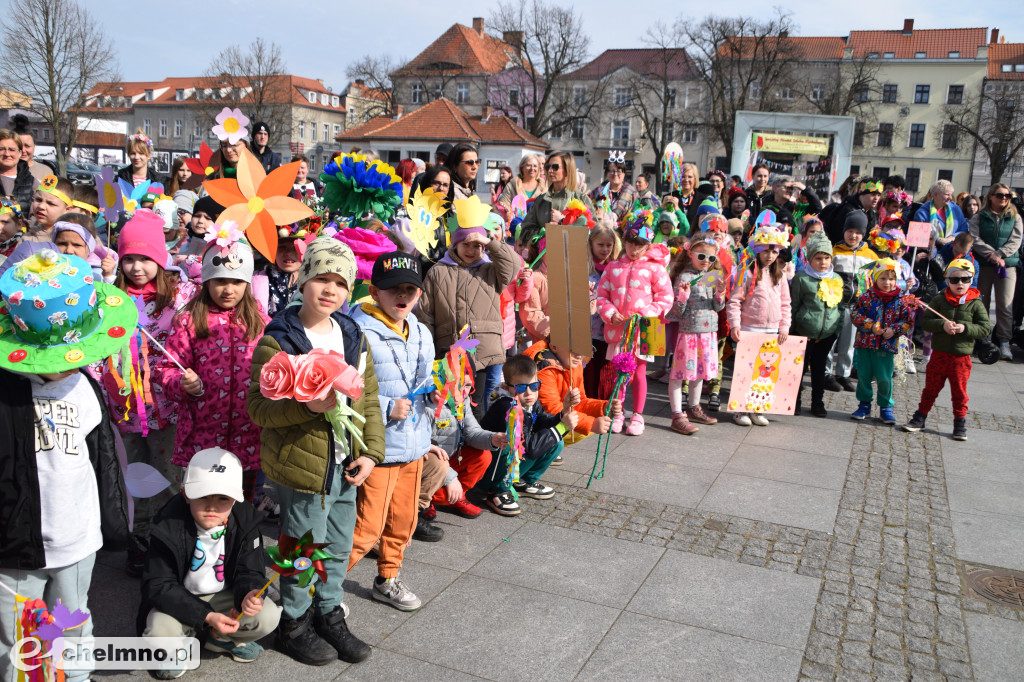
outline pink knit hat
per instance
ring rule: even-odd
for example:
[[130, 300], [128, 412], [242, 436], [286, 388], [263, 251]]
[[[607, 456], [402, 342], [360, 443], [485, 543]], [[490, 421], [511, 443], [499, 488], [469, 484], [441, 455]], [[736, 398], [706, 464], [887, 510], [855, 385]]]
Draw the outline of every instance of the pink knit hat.
[[156, 262], [161, 268], [166, 268], [169, 259], [165, 246], [164, 223], [163, 219], [148, 209], [139, 209], [129, 221], [122, 228], [118, 241], [118, 251], [121, 258], [131, 254], [149, 258]]

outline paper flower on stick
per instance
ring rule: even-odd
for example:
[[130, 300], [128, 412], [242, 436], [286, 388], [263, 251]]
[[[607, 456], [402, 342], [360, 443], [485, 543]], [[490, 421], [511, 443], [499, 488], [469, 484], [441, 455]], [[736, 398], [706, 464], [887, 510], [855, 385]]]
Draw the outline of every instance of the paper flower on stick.
[[125, 214], [128, 218], [132, 217], [142, 201], [144, 196], [148, 193], [152, 181], [147, 180], [135, 186], [121, 178], [118, 178], [118, 184], [121, 190], [123, 197], [123, 209]]
[[403, 187], [400, 179], [391, 166], [378, 160], [371, 160], [360, 154], [343, 154], [334, 158], [324, 169], [319, 176], [324, 185], [323, 202], [334, 211], [358, 221], [370, 213], [383, 222], [389, 222], [402, 201]]
[[116, 183], [113, 169], [108, 166], [103, 168], [101, 172], [96, 178], [96, 185], [100, 208], [106, 221], [110, 223], [117, 223], [120, 212], [125, 208], [123, 196], [120, 185]]
[[425, 255], [438, 244], [437, 230], [438, 220], [446, 211], [442, 202], [442, 195], [435, 193], [432, 187], [424, 191], [418, 189], [407, 209], [409, 220], [408, 235], [416, 250]]
[[217, 125], [214, 125], [211, 130], [221, 141], [227, 141], [232, 145], [236, 144], [240, 139], [247, 137], [248, 134], [247, 127], [250, 121], [238, 108], [232, 109], [224, 107], [220, 113], [215, 118]]
[[563, 216], [562, 225], [572, 225], [585, 226], [591, 230], [595, 225], [592, 213], [585, 203], [575, 198], [568, 202], [563, 212]]
[[214, 152], [204, 140], [200, 145], [199, 156], [195, 158], [188, 158], [184, 161], [186, 166], [192, 173], [201, 177], [206, 177], [214, 173], [217, 167], [217, 159], [214, 158]]
[[242, 149], [237, 167], [236, 178], [228, 178], [207, 180], [203, 186], [214, 201], [226, 207], [219, 217], [222, 223], [234, 221], [252, 246], [271, 261], [275, 260], [278, 240], [277, 226], [298, 222], [313, 215], [313, 211], [302, 202], [289, 196], [300, 161], [278, 167], [268, 175], [260, 163], [248, 149]]
[[241, 239], [245, 234], [237, 228], [237, 224], [232, 221], [222, 221], [219, 225], [215, 225], [213, 229], [208, 231], [204, 238], [205, 242], [212, 242], [220, 247], [220, 252], [222, 256], [226, 255], [229, 251], [230, 246]]
[[275, 547], [268, 547], [267, 551], [273, 563], [271, 569], [284, 577], [299, 576], [298, 584], [301, 588], [308, 586], [315, 575], [325, 584], [327, 580], [327, 572], [324, 564], [324, 560], [340, 560], [323, 549], [331, 543], [313, 543], [312, 530], [309, 530], [299, 539], [283, 534], [279, 536], [279, 544]]

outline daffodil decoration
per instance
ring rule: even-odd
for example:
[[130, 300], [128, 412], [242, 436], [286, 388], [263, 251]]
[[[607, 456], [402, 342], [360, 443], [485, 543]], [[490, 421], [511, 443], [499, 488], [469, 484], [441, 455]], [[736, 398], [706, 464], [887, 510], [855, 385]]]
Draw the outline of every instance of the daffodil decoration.
[[817, 291], [817, 297], [824, 301], [829, 308], [835, 307], [841, 301], [842, 297], [843, 284], [841, 279], [837, 277], [828, 277], [819, 281], [819, 285]]

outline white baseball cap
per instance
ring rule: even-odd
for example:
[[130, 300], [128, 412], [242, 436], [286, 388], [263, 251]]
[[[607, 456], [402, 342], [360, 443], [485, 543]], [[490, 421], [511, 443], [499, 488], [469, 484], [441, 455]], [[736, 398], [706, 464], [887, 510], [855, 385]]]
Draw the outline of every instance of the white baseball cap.
[[210, 495], [226, 495], [240, 502], [244, 501], [242, 485], [243, 471], [239, 459], [232, 453], [222, 448], [209, 448], [197, 452], [191, 460], [184, 474], [183, 485], [185, 494], [191, 501]]

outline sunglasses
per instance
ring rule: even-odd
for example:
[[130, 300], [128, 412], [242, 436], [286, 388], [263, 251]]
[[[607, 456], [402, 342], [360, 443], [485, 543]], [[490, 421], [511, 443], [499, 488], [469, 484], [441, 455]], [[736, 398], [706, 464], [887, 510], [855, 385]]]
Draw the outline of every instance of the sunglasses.
[[467, 165], [478, 165], [481, 163], [479, 159], [475, 160], [466, 160], [462, 161]]
[[512, 385], [515, 395], [519, 395], [524, 393], [528, 390], [532, 392], [538, 391], [541, 384], [540, 380], [535, 382], [524, 384], [516, 384]]
[[559, 164], [549, 164], [545, 166], [545, 169], [549, 171], [556, 171], [561, 169], [561, 165]]
[[998, 193], [993, 193], [991, 196], [995, 198], [1004, 199], [1008, 199], [1012, 198], [1010, 193], [1000, 192], [996, 192]]
[[969, 283], [973, 281], [973, 277], [969, 276], [962, 276], [960, 277], [948, 277], [947, 281], [952, 284], [962, 284]]
[[694, 253], [695, 256], [699, 262], [707, 261], [713, 264], [717, 262], [718, 259], [716, 255], [705, 254], [701, 253]]

